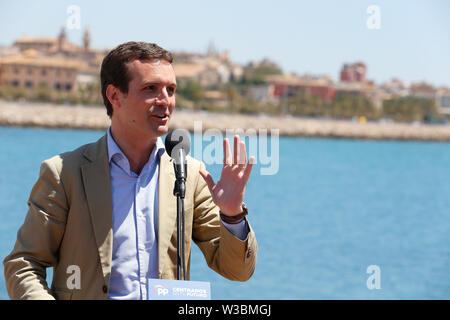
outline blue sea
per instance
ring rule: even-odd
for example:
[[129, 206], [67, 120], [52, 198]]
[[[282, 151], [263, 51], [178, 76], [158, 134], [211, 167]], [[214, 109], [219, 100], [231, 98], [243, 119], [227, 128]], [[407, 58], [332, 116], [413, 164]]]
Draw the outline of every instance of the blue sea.
[[[246, 191], [245, 200], [249, 208], [249, 220], [256, 234], [259, 246], [257, 266], [253, 278], [243, 283], [226, 280], [208, 269], [201, 252], [193, 245], [191, 272], [191, 280], [211, 281], [212, 299], [450, 299], [450, 143], [344, 140], [279, 137], [279, 171], [272, 175], [261, 175], [262, 163], [256, 163]], [[83, 144], [95, 141], [105, 132], [48, 129], [0, 127], [0, 260], [4, 258], [13, 247], [18, 229], [23, 222], [27, 211], [26, 202], [30, 191], [38, 176], [40, 163], [53, 155], [74, 149]], [[0, 279], [0, 299], [8, 299], [2, 265]], [[210, 165], [206, 167], [218, 181], [221, 165]], [[209, 146], [203, 141], [203, 148]], [[51, 281], [51, 271], [47, 281]], [[371, 271], [375, 265], [376, 273]]]

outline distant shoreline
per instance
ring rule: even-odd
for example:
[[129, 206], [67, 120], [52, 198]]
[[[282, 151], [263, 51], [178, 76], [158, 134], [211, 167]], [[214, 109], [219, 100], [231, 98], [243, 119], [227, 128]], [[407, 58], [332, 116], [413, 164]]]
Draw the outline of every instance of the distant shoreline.
[[[225, 114], [196, 111], [175, 110], [170, 123], [171, 129], [184, 128], [190, 131], [214, 129], [224, 132], [238, 129], [247, 133], [251, 130], [258, 134], [276, 134], [277, 129], [280, 136], [330, 138], [380, 140], [429, 141], [450, 142], [450, 125], [440, 125], [392, 123], [359, 123], [350, 121], [300, 118], [277, 116], [268, 116], [233, 114]], [[45, 103], [13, 102], [0, 100], [0, 126], [15, 126], [77, 129], [106, 130], [110, 124], [110, 120], [106, 114], [106, 109], [102, 107], [57, 105]]]

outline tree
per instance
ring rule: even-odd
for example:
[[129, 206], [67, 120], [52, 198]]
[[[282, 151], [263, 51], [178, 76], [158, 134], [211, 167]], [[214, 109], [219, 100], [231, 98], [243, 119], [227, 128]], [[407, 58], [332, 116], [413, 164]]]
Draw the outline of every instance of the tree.
[[422, 121], [433, 118], [436, 118], [438, 114], [436, 106], [434, 100], [430, 99], [409, 96], [405, 97], [398, 97], [383, 101], [383, 116], [390, 118], [396, 121]]
[[8, 100], [17, 100], [21, 98], [26, 98], [27, 94], [26, 90], [23, 88], [18, 86], [14, 86], [8, 83], [7, 83], [0, 85], [0, 97], [2, 97]]
[[42, 84], [40, 85], [32, 91], [31, 95], [31, 99], [35, 101], [42, 102], [47, 102], [51, 101], [52, 97], [52, 92], [49, 86], [45, 84]]
[[238, 80], [231, 79], [232, 83], [240, 87], [248, 87], [252, 85], [264, 84], [266, 76], [271, 75], [278, 75], [283, 73], [280, 67], [274, 63], [266, 62], [259, 64], [255, 65], [251, 64], [245, 67], [243, 71], [243, 76]]
[[179, 82], [179, 85], [177, 89], [177, 93], [185, 99], [195, 102], [198, 102], [203, 96], [203, 92], [204, 92], [198, 81], [197, 81], [193, 79], [183, 79], [183, 80]]
[[317, 96], [313, 95], [305, 89], [297, 91], [294, 97], [290, 98], [287, 102], [288, 106], [287, 111], [293, 115], [302, 116], [306, 116], [310, 117], [321, 116], [325, 115], [325, 111], [324, 104], [321, 98]]
[[359, 117], [364, 116], [368, 118], [378, 118], [378, 113], [375, 107], [368, 98], [358, 94], [348, 93], [340, 93], [336, 95], [336, 96], [331, 106], [331, 116], [334, 118], [338, 118], [349, 119], [355, 117]]

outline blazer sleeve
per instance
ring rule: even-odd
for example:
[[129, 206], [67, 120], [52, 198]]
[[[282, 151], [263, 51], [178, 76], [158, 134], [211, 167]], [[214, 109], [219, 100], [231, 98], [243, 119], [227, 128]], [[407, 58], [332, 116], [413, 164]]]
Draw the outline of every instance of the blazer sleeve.
[[[219, 209], [214, 203], [211, 195], [206, 183], [202, 177], [198, 174], [196, 187], [194, 197], [194, 206], [193, 229], [192, 238], [202, 252], [206, 260], [209, 267], [221, 275], [230, 280], [241, 281], [247, 281], [252, 275], [255, 269], [257, 254], [257, 244], [254, 231], [248, 222], [249, 231], [246, 239], [241, 240], [234, 236], [223, 224], [220, 219], [219, 213]], [[205, 169], [203, 162], [200, 162], [200, 168]]]
[[59, 246], [64, 233], [68, 209], [68, 206], [64, 190], [54, 163], [50, 160], [46, 160], [41, 165], [39, 177], [32, 190], [28, 202], [29, 209], [24, 222], [18, 231], [15, 245], [12, 251], [4, 260], [4, 272], [7, 290], [11, 299], [54, 299], [46, 281], [46, 268], [57, 264]]

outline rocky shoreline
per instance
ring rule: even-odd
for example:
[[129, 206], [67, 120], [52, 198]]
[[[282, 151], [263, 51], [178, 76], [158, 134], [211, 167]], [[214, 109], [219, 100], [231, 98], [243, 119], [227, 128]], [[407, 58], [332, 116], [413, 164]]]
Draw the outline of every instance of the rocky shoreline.
[[[311, 119], [278, 116], [238, 115], [219, 114], [197, 111], [176, 110], [171, 121], [171, 128], [185, 128], [192, 132], [204, 131], [210, 129], [217, 129], [223, 132], [240, 130], [248, 133], [252, 131], [258, 134], [278, 134], [282, 136], [356, 139], [385, 140], [436, 141], [450, 142], [450, 125], [403, 124], [399, 123], [377, 123], [373, 122], [359, 123], [350, 121]], [[71, 106], [22, 102], [9, 102], [0, 100], [0, 126], [15, 126], [104, 130], [109, 127], [110, 121], [104, 107]]]

